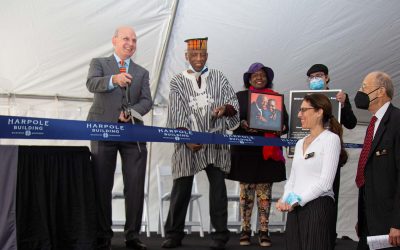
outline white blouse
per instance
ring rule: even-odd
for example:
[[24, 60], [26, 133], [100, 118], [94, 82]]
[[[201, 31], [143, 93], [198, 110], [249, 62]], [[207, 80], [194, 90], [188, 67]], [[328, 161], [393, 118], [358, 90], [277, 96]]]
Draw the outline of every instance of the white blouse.
[[301, 198], [299, 205], [303, 206], [309, 202], [319, 197], [326, 196], [335, 197], [332, 188], [338, 165], [341, 148], [340, 140], [339, 136], [329, 130], [325, 130], [315, 138], [304, 152], [303, 151], [304, 138], [298, 141], [296, 145], [290, 176], [285, 186], [282, 200], [285, 201], [289, 194], [292, 192]]

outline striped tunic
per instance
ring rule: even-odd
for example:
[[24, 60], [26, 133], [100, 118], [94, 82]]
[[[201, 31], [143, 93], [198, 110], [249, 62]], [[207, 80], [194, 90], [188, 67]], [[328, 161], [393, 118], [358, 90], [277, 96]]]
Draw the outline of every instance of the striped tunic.
[[[227, 130], [233, 130], [239, 126], [239, 112], [235, 115], [231, 117], [224, 116], [214, 120], [211, 115], [214, 108], [227, 104], [232, 105], [237, 112], [239, 110], [238, 102], [234, 90], [224, 75], [218, 70], [212, 69], [201, 75], [201, 87], [199, 88], [194, 75], [190, 74], [185, 71], [173, 77], [170, 84], [169, 107], [169, 112], [167, 126], [171, 128], [186, 128], [193, 131], [202, 132], [210, 132], [211, 129], [220, 128], [214, 133], [225, 134]], [[185, 144], [175, 143], [172, 159], [172, 174], [174, 179], [181, 177], [194, 175], [204, 169], [210, 164], [221, 169], [224, 173], [229, 173], [230, 169], [230, 154], [228, 145], [203, 145], [202, 149], [196, 152], [192, 152]]]

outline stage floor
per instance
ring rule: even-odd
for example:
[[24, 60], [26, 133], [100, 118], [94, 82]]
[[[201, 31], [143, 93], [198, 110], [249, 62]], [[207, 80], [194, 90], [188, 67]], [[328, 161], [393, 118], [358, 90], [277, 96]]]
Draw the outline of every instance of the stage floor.
[[[210, 250], [209, 245], [211, 241], [210, 236], [206, 234], [204, 238], [201, 238], [197, 232], [185, 236], [182, 242], [183, 246], [176, 249], [183, 250], [189, 249], [192, 250]], [[256, 236], [252, 238], [252, 245], [248, 246], [239, 246], [239, 234], [231, 233], [231, 237], [227, 244], [227, 250], [248, 250], [259, 249], [261, 248], [258, 243], [258, 237]], [[141, 234], [140, 238], [147, 246], [148, 250], [155, 249], [162, 249], [161, 245], [164, 239], [159, 235], [152, 231], [151, 237], [147, 238], [145, 234]], [[284, 233], [271, 233], [272, 247], [262, 247], [262, 248], [274, 250], [284, 250], [285, 248]], [[356, 249], [357, 246], [357, 242], [350, 240], [337, 239], [336, 244], [335, 250], [349, 250]], [[112, 242], [112, 250], [119, 250], [126, 249], [124, 242], [124, 237], [122, 232], [115, 232]]]

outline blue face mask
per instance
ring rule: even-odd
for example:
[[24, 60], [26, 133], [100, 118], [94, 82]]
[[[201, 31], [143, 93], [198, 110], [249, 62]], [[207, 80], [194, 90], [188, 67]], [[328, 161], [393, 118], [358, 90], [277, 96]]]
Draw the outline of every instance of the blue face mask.
[[312, 90], [323, 90], [325, 87], [325, 83], [322, 78], [313, 78], [310, 82], [309, 84], [309, 88]]

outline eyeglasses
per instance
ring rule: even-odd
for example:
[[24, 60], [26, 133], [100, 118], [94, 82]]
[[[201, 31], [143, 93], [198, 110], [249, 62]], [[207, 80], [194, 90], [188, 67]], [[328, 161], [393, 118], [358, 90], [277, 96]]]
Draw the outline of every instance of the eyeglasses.
[[309, 81], [310, 80], [314, 78], [321, 78], [325, 76], [325, 74], [323, 73], [315, 73], [317, 74], [313, 74], [308, 77]]
[[379, 88], [383, 86], [375, 85], [367, 85], [366, 83], [362, 83], [361, 88], [359, 88], [363, 91], [366, 89], [370, 88], [375, 87]]
[[300, 114], [301, 113], [304, 113], [308, 110], [312, 109], [316, 109], [312, 107], [303, 107], [299, 109]]

